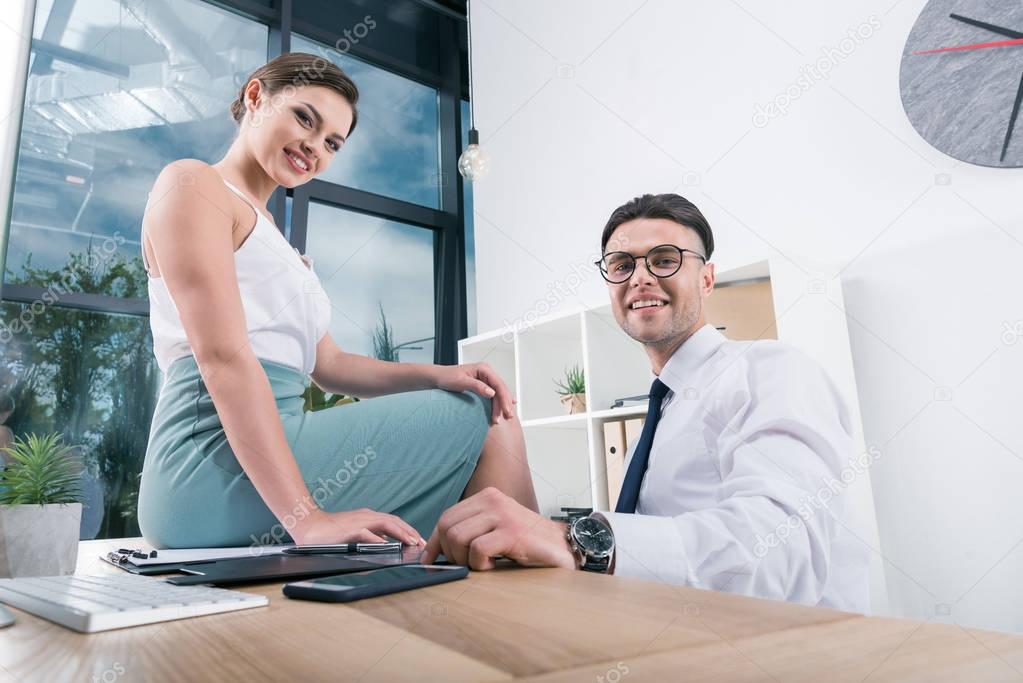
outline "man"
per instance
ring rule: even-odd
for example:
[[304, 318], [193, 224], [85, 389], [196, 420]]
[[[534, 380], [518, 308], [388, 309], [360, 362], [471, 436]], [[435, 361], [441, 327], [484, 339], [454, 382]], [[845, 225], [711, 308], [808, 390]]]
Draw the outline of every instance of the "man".
[[776, 341], [732, 342], [704, 320], [704, 302], [714, 288], [713, 237], [709, 224], [697, 207], [677, 194], [645, 195], [614, 210], [603, 232], [601, 266], [617, 323], [647, 351], [654, 379], [644, 432], [631, 448], [616, 512], [597, 513], [567, 525], [546, 519], [492, 488], [455, 504], [442, 515], [421, 560], [430, 563], [441, 551], [451, 561], [478, 569], [491, 569], [500, 555], [524, 565], [578, 568], [861, 612], [868, 611], [868, 549], [853, 533], [840, 478], [854, 454], [850, 417], [834, 385], [819, 366], [797, 350]]

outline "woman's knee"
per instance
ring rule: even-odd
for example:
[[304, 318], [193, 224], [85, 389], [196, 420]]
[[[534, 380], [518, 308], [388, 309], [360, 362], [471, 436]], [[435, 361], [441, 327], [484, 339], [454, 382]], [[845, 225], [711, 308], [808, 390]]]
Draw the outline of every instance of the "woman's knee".
[[472, 392], [466, 392], [472, 403], [469, 409], [469, 416], [472, 423], [484, 433], [489, 429], [493, 406], [491, 399]]
[[434, 390], [432, 399], [440, 402], [441, 408], [434, 416], [442, 424], [442, 428], [452, 429], [451, 435], [457, 433], [463, 437], [469, 437], [473, 442], [477, 442], [481, 448], [489, 430], [492, 407], [492, 400], [472, 392], [450, 392], [442, 390]]

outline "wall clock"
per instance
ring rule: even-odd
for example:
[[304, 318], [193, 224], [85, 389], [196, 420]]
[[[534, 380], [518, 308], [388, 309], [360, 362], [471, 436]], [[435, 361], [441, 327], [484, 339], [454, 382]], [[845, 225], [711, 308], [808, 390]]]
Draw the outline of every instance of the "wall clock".
[[1023, 93], [1023, 2], [1004, 0], [932, 0], [927, 3], [910, 32], [903, 54], [900, 72], [900, 87], [903, 106], [913, 127], [929, 143], [940, 151], [962, 161], [990, 167], [1023, 167], [1023, 122], [1018, 121]]

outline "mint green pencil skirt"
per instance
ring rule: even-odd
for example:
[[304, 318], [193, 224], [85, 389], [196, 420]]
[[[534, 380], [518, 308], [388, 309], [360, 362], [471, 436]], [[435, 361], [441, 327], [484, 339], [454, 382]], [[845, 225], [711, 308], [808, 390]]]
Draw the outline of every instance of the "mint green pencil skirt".
[[489, 426], [492, 402], [475, 394], [431, 390], [390, 395], [309, 413], [302, 411], [306, 378], [295, 369], [261, 360], [268, 376], [289, 445], [311, 494], [307, 501], [296, 501], [292, 514], [279, 521], [269, 510], [236, 459], [193, 357], [178, 359], [168, 368], [155, 410], [139, 491], [138, 518], [144, 538], [156, 548], [218, 547], [291, 542], [289, 531], [315, 506], [330, 512], [367, 508], [400, 516], [427, 539], [443, 511], [458, 501], [477, 463]]

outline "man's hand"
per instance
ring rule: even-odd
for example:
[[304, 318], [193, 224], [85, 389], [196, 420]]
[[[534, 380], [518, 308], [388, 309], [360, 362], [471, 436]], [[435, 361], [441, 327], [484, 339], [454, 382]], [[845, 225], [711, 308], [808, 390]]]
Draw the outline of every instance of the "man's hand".
[[496, 488], [490, 487], [452, 506], [441, 516], [420, 560], [423, 564], [430, 564], [442, 552], [451, 562], [478, 570], [489, 570], [495, 566], [495, 557], [503, 556], [523, 566], [577, 568], [577, 563], [566, 536], [567, 526], [548, 519], [528, 509]]

